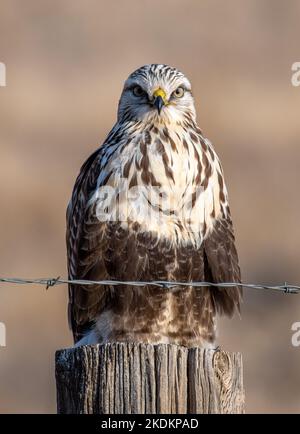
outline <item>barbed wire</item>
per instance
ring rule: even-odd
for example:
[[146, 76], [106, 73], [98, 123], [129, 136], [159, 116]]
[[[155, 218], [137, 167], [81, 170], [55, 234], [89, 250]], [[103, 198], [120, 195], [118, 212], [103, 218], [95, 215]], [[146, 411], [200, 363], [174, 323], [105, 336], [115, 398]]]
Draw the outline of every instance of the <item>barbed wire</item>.
[[230, 288], [237, 287], [260, 290], [269, 290], [278, 291], [287, 294], [296, 294], [300, 292], [300, 286], [292, 285], [285, 283], [281, 285], [269, 285], [252, 283], [234, 282], [221, 282], [217, 283], [200, 281], [185, 282], [179, 281], [161, 281], [157, 280], [149, 281], [133, 281], [111, 280], [101, 280], [97, 281], [91, 280], [69, 279], [60, 278], [60, 276], [56, 278], [38, 278], [34, 279], [18, 278], [12, 278], [0, 277], [0, 282], [12, 284], [33, 284], [45, 286], [47, 288], [59, 285], [68, 284], [84, 286], [96, 285], [109, 286], [125, 285], [141, 287], [152, 286], [163, 288], [172, 292], [176, 292], [180, 290], [184, 287], [195, 287], [193, 288], [209, 287]]

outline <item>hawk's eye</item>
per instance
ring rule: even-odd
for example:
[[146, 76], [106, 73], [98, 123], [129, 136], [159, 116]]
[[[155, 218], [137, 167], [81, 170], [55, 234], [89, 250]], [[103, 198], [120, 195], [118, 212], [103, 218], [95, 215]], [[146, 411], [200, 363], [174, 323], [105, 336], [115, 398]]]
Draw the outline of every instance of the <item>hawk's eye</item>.
[[181, 87], [179, 87], [174, 91], [172, 95], [176, 97], [177, 98], [181, 98], [184, 94], [184, 88], [180, 86]]
[[143, 90], [140, 86], [137, 85], [133, 87], [132, 91], [134, 95], [134, 96], [138, 97], [143, 96], [145, 92]]

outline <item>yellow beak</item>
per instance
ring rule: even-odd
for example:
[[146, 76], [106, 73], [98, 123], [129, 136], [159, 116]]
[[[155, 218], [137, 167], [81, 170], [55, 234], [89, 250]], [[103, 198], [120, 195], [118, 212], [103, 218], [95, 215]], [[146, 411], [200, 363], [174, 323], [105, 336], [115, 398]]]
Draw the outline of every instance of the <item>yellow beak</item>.
[[153, 93], [154, 101], [153, 103], [154, 105], [158, 111], [159, 115], [160, 114], [162, 107], [167, 104], [167, 100], [165, 91], [163, 89], [159, 88]]
[[166, 94], [164, 90], [160, 88], [158, 88], [153, 94], [153, 95], [156, 99], [159, 95], [163, 100], [165, 103], [166, 101]]

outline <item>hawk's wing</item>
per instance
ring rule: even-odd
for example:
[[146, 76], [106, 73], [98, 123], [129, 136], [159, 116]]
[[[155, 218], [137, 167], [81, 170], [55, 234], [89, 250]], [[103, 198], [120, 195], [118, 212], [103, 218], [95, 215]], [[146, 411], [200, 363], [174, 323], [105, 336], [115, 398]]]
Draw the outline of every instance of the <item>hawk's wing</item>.
[[[68, 271], [69, 279], [92, 280], [139, 280], [141, 275], [144, 271], [148, 259], [146, 246], [151, 240], [137, 239], [138, 234], [134, 232], [130, 233], [122, 228], [122, 222], [100, 221], [97, 216], [97, 201], [88, 201], [96, 190], [100, 169], [102, 152], [98, 149], [83, 165], [77, 178], [70, 203], [67, 212], [67, 237]], [[108, 307], [114, 300], [114, 289], [108, 286], [90, 285], [75, 285], [69, 284], [69, 324], [72, 329], [75, 342], [81, 339], [85, 333], [91, 328], [100, 313]]]
[[[99, 166], [100, 152], [98, 148], [86, 161], [82, 167], [76, 181], [70, 202], [67, 211], [67, 231], [66, 235], [68, 262], [68, 269], [69, 279], [81, 279], [100, 280], [108, 278], [103, 258], [101, 255], [102, 250], [99, 246], [105, 239], [103, 233], [104, 223], [95, 220], [95, 212], [93, 221], [91, 209], [88, 205], [88, 201], [96, 186], [97, 178], [99, 174]], [[91, 286], [83, 286], [69, 284], [69, 324], [72, 329], [75, 342], [81, 338], [86, 330], [88, 330], [96, 315], [105, 303], [105, 290], [99, 292], [99, 287]], [[97, 224], [97, 231], [93, 230]]]
[[[241, 282], [240, 268], [238, 261], [238, 257], [235, 245], [235, 240], [232, 222], [229, 210], [228, 214], [217, 220], [212, 231], [204, 241], [204, 246], [205, 274], [212, 279], [212, 283], [225, 282]], [[220, 287], [211, 287], [210, 290], [216, 310], [221, 314], [232, 316], [236, 308], [240, 312], [240, 304], [242, 297], [242, 288], [235, 286], [226, 288]]]

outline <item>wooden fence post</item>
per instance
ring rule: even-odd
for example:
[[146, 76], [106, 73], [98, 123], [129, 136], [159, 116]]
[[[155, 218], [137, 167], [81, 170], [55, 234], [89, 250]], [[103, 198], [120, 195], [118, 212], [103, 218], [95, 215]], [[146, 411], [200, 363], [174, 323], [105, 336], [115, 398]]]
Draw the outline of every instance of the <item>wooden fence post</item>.
[[137, 414], [196, 413], [244, 413], [244, 396], [241, 354], [195, 348], [189, 349], [181, 346], [166, 344], [153, 345], [140, 343], [110, 343], [108, 344], [78, 347], [56, 351], [57, 413]]

